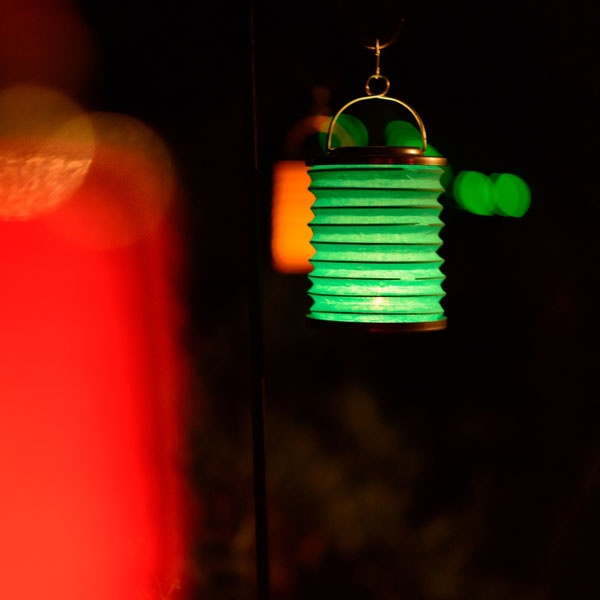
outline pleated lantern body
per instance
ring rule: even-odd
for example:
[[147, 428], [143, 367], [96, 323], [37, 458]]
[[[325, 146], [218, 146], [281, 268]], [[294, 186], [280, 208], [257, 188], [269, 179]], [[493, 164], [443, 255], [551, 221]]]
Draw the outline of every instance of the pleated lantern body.
[[446, 319], [441, 302], [444, 297], [440, 234], [442, 230], [440, 195], [444, 190], [440, 183], [444, 168], [439, 164], [413, 164], [398, 164], [393, 161], [336, 162], [330, 160], [310, 167], [310, 190], [314, 195], [311, 244], [315, 251], [311, 259], [313, 269], [308, 275], [311, 285], [308, 292], [313, 302], [308, 317], [322, 323], [354, 324], [370, 331], [436, 330], [446, 328]]

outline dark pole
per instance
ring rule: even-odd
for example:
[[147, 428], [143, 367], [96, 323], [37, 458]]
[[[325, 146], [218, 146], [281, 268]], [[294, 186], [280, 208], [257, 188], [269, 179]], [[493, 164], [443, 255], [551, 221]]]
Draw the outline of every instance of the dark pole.
[[265, 446], [264, 419], [264, 379], [262, 321], [262, 280], [261, 189], [259, 177], [257, 108], [256, 78], [255, 33], [255, 6], [251, 1], [249, 15], [250, 73], [252, 134], [251, 196], [248, 208], [248, 234], [251, 245], [249, 255], [254, 261], [249, 273], [248, 289], [249, 295], [251, 350], [252, 403], [253, 471], [255, 521], [257, 593], [258, 600], [269, 600], [269, 568]]

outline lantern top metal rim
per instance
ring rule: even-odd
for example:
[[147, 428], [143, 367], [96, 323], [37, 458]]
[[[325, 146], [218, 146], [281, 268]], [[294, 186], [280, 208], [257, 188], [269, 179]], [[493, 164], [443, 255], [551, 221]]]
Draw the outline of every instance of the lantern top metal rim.
[[327, 155], [317, 157], [307, 160], [308, 166], [334, 164], [387, 164], [410, 165], [439, 166], [447, 166], [447, 158], [439, 156], [425, 156], [421, 148], [400, 146], [345, 146], [332, 149]]

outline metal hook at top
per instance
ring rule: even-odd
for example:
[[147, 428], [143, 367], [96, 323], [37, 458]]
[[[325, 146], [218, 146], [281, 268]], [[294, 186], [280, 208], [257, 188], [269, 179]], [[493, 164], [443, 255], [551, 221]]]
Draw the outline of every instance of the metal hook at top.
[[379, 39], [377, 39], [376, 42], [375, 46], [376, 66], [376, 75], [380, 75], [380, 64], [381, 48], [379, 43]]
[[[381, 75], [380, 64], [381, 49], [387, 45], [380, 46], [378, 38], [373, 48], [366, 47], [375, 50], [376, 64], [375, 74], [371, 75], [366, 81], [365, 88], [367, 95], [372, 96], [385, 96], [390, 88], [390, 81], [385, 75]], [[382, 92], [377, 93], [372, 90], [371, 83], [377, 80], [383, 80], [384, 84], [384, 88]]]
[[[405, 24], [405, 19], [401, 18], [396, 29], [392, 35], [390, 35], [384, 43], [381, 43], [380, 37], [375, 39], [375, 44], [373, 45], [364, 42], [362, 43], [363, 47], [369, 50], [377, 50], [377, 45], [380, 50], [384, 49], [394, 44], [399, 36], [400, 32], [402, 28]], [[381, 22], [379, 25], [381, 26]]]
[[392, 45], [394, 42], [397, 36], [395, 36], [394, 39], [389, 40], [386, 42], [382, 44], [380, 44], [379, 39], [376, 39], [375, 44], [376, 45], [371, 45], [363, 44], [363, 47], [369, 50], [375, 50], [377, 54], [379, 51], [388, 47]]

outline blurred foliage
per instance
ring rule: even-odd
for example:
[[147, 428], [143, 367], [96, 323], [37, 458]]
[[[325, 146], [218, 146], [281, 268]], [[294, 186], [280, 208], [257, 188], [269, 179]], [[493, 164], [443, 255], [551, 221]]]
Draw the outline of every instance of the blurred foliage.
[[[404, 423], [386, 418], [377, 406], [377, 399], [362, 385], [348, 385], [337, 391], [327, 407], [322, 405], [322, 422], [310, 423], [291, 418], [284, 409], [268, 411], [268, 469], [271, 577], [272, 596], [276, 599], [325, 598], [343, 596], [347, 598], [449, 600], [541, 599], [548, 597], [516, 581], [477, 569], [477, 555], [489, 540], [487, 526], [489, 506], [497, 490], [489, 474], [477, 475], [462, 503], [443, 505], [424, 514], [419, 508], [419, 485], [426, 475], [431, 448]], [[207, 514], [199, 562], [202, 591], [213, 600], [252, 598], [255, 574], [254, 553], [254, 521], [251, 484], [250, 440], [244, 435], [226, 435], [209, 425], [204, 427], [196, 448], [202, 459], [199, 474]], [[333, 412], [338, 423], [324, 425]]]

